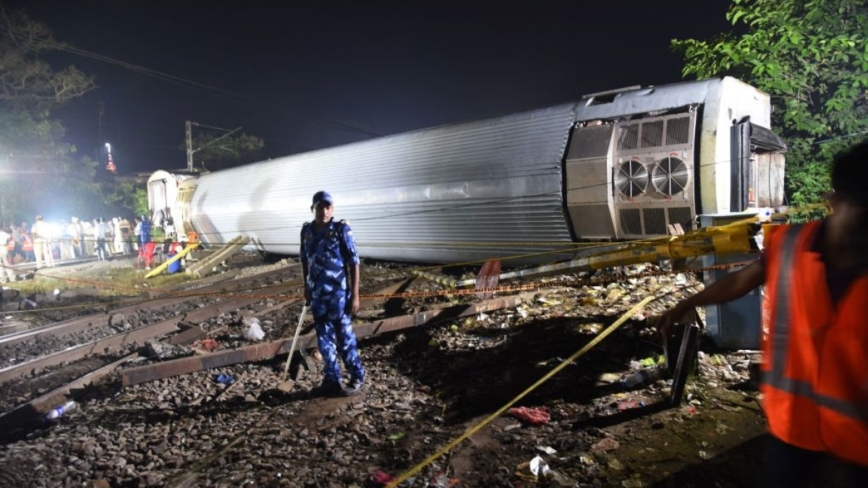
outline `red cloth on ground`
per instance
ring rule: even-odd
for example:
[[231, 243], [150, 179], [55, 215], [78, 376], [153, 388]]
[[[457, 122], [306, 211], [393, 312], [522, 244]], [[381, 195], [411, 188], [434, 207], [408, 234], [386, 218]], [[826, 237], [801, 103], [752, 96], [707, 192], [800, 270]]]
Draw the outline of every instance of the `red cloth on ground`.
[[535, 425], [548, 423], [551, 417], [550, 416], [549, 409], [545, 407], [530, 408], [526, 407], [517, 407], [509, 409], [508, 413], [527, 422]]

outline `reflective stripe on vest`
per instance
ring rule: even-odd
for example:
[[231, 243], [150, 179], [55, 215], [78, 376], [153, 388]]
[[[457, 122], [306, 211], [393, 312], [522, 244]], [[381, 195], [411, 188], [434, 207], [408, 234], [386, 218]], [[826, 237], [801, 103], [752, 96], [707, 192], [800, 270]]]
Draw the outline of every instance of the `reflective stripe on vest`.
[[793, 272], [796, 262], [795, 250], [804, 226], [796, 225], [787, 229], [783, 239], [774, 300], [775, 306], [775, 315], [770, 340], [772, 356], [771, 370], [763, 373], [763, 382], [774, 388], [796, 396], [807, 398], [817, 405], [831, 410], [839, 414], [868, 423], [868, 408], [857, 404], [817, 393], [809, 382], [784, 377], [788, 360], [790, 333], [791, 290], [793, 283]]

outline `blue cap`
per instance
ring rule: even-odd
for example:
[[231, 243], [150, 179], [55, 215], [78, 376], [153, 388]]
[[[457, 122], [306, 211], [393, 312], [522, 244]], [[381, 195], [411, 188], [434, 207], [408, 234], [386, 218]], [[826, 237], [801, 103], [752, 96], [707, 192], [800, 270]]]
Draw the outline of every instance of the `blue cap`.
[[312, 202], [312, 206], [317, 206], [321, 202], [325, 202], [329, 204], [329, 205], [333, 205], [333, 201], [332, 196], [327, 192], [323, 191], [319, 191], [314, 194]]

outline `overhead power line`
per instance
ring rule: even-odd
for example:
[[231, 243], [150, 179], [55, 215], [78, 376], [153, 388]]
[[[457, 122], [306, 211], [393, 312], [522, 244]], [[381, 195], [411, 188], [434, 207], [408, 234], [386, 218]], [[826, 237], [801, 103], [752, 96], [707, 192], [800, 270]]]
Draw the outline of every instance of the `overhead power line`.
[[[159, 80], [168, 83], [214, 97], [226, 100], [250, 104], [276, 111], [274, 104], [236, 93], [217, 87], [138, 65], [53, 41], [43, 41], [42, 47], [80, 56], [121, 67]], [[319, 120], [338, 129], [365, 135], [369, 137], [382, 137], [383, 135], [345, 122], [322, 116], [317, 116]], [[15, 31], [11, 26], [0, 25], [0, 30], [8, 32], [13, 39]]]
[[[52, 45], [53, 48], [62, 51], [119, 66], [150, 77], [182, 87], [208, 94], [241, 102], [262, 106], [269, 109], [275, 109], [272, 104], [216, 87], [137, 65], [66, 45]], [[372, 137], [381, 137], [381, 134], [351, 125], [347, 123], [324, 117], [318, 117], [324, 122], [342, 130], [363, 134]]]

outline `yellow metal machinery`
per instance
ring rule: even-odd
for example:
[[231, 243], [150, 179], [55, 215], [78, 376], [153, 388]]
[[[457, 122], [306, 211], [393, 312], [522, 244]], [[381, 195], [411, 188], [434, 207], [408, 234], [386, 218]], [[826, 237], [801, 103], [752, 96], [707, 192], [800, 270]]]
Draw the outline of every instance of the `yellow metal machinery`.
[[[758, 218], [752, 217], [721, 226], [707, 227], [678, 236], [663, 237], [611, 245], [593, 254], [568, 261], [499, 274], [499, 281], [506, 281], [540, 277], [570, 272], [599, 270], [613, 267], [645, 263], [650, 263], [711, 255], [742, 254], [756, 252], [758, 248], [754, 238], [761, 229]], [[462, 288], [476, 285], [476, 279], [458, 280], [416, 272], [416, 274], [453, 288]]]

